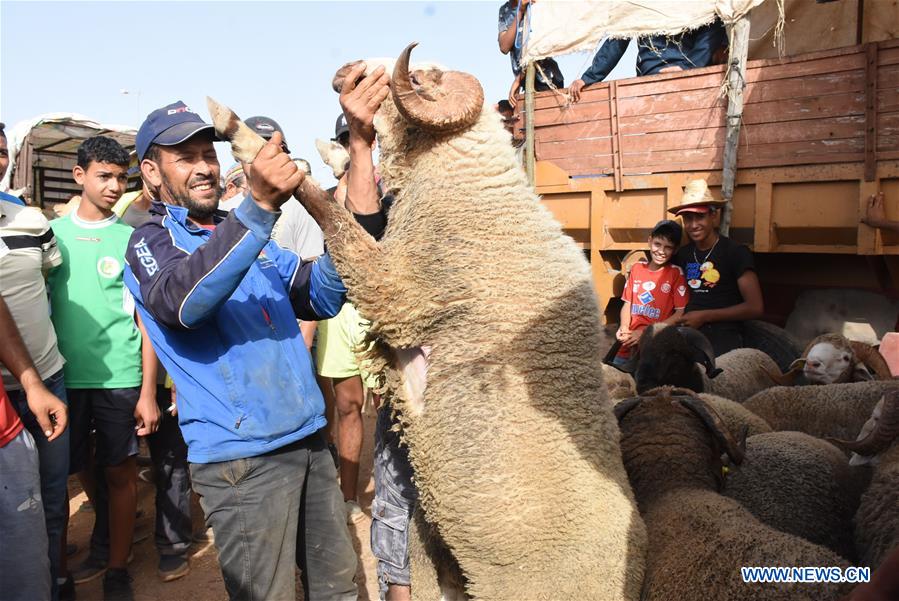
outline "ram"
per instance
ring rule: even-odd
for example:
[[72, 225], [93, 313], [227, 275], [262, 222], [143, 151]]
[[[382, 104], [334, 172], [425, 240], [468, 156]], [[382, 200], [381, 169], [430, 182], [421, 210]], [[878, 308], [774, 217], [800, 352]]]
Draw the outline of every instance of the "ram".
[[875, 348], [865, 343], [849, 340], [842, 335], [830, 333], [818, 336], [809, 343], [802, 355], [791, 364], [790, 370], [783, 374], [771, 371], [772, 375], [781, 385], [792, 385], [801, 375], [808, 384], [823, 384], [855, 382], [873, 380], [888, 380], [892, 378], [890, 370], [885, 360]]
[[[589, 264], [530, 188], [497, 112], [485, 108], [482, 87], [472, 75], [434, 68], [409, 69], [410, 45], [392, 68], [391, 94], [375, 115], [383, 183], [396, 196], [383, 239], [377, 244], [350, 216], [309, 179], [303, 182], [296, 195], [322, 227], [329, 250], [358, 310], [371, 321], [372, 365], [400, 421], [403, 439], [408, 447], [428, 537], [438, 537], [460, 569], [462, 578], [443, 578], [442, 585], [464, 582], [467, 594], [478, 599], [638, 599], [647, 538], [621, 460], [617, 426], [604, 385], [600, 363], [603, 338]], [[233, 136], [243, 130], [232, 112], [212, 110], [217, 127], [239, 150], [245, 146]], [[414, 576], [424, 572], [413, 566], [412, 594], [427, 599], [441, 596], [434, 583]], [[334, 78], [337, 91], [354, 65], [345, 65]]]

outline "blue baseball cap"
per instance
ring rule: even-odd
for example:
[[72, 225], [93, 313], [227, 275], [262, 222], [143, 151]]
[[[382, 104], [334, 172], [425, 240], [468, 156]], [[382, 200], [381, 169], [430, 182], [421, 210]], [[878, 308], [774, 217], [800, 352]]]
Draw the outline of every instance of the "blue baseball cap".
[[138, 160], [142, 161], [151, 144], [156, 144], [164, 146], [173, 146], [183, 142], [200, 132], [209, 131], [214, 135], [214, 126], [204, 122], [198, 114], [192, 111], [180, 100], [150, 113], [142, 124], [136, 136], [136, 148]]

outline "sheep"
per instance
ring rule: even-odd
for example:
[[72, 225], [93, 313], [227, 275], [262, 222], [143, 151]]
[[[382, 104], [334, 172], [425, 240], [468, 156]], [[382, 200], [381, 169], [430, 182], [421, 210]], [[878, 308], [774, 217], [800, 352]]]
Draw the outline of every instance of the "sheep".
[[855, 482], [843, 453], [831, 443], [800, 432], [770, 432], [746, 438], [745, 458], [742, 464], [728, 467], [723, 494], [738, 501], [762, 522], [779, 530], [827, 547], [843, 557], [851, 559], [854, 555], [851, 522], [858, 503], [857, 495], [853, 494]]
[[779, 372], [776, 362], [767, 354], [760, 350], [752, 348], [740, 348], [728, 352], [716, 358], [716, 367], [722, 370], [721, 374], [713, 379], [703, 376], [703, 389], [708, 392], [720, 396], [742, 403], [755, 394], [763, 390], [778, 385], [770, 374]]
[[700, 393], [698, 396], [718, 413], [731, 433], [736, 437], [748, 437], [773, 431], [763, 419], [740, 404], [727, 398], [707, 393]]
[[650, 392], [645, 396], [620, 402], [615, 408], [620, 424], [622, 451], [625, 465], [650, 537], [642, 599], [649, 601], [708, 599], [722, 601], [751, 599], [766, 601], [794, 600], [824, 601], [837, 599], [848, 590], [845, 585], [817, 584], [743, 583], [740, 570], [741, 566], [848, 566], [847, 562], [829, 549], [775, 529], [761, 522], [739, 503], [718, 493], [722, 477], [722, 450], [738, 465], [743, 461], [743, 452], [717, 414], [692, 392], [684, 389], [661, 388]]
[[798, 431], [821, 438], [851, 439], [860, 430], [885, 390], [899, 388], [899, 381], [873, 381], [866, 382], [788, 387], [777, 386], [763, 391], [746, 400], [743, 406], [762, 418], [776, 431]]
[[856, 440], [852, 441], [834, 439], [835, 443], [853, 452], [852, 464], [857, 465], [868, 463], [873, 465], [874, 472], [869, 486], [862, 496], [859, 506], [854, 518], [856, 547], [861, 563], [873, 568], [881, 564], [892, 549], [899, 547], [899, 457], [899, 388], [886, 391]]
[[608, 394], [609, 399], [613, 401], [622, 400], [636, 395], [636, 390], [633, 378], [628, 374], [606, 364], [602, 364], [602, 369], [604, 381]]
[[885, 360], [876, 349], [865, 343], [850, 340], [839, 334], [831, 333], [818, 336], [809, 343], [801, 357], [794, 361], [787, 372], [781, 375], [778, 370], [770, 372], [780, 385], [792, 385], [801, 373], [807, 383], [819, 384], [843, 383], [874, 380], [888, 380], [893, 378]]
[[331, 168], [335, 179], [339, 180], [348, 170], [350, 162], [350, 158], [347, 150], [340, 144], [332, 140], [327, 141], [319, 139], [315, 139], [315, 144], [323, 162]]
[[[622, 464], [617, 429], [600, 370], [601, 329], [597, 301], [586, 259], [528, 185], [497, 112], [485, 109], [480, 83], [468, 74], [433, 69], [409, 71], [410, 46], [401, 54], [393, 70], [390, 95], [375, 116], [382, 179], [395, 198], [384, 237], [378, 244], [313, 182], [305, 179], [295, 194], [321, 226], [333, 261], [349, 290], [349, 298], [371, 322], [371, 360], [382, 390], [397, 414], [414, 471], [420, 506], [430, 530], [425, 536], [438, 536], [459, 567], [467, 595], [481, 599], [638, 599], [647, 537]], [[232, 141], [232, 150], [253, 157], [258, 150], [233, 112], [212, 105], [213, 119], [219, 134]], [[335, 75], [334, 88], [339, 90], [352, 65], [346, 65]], [[412, 582], [413, 592], [429, 587]]]
[[679, 386], [698, 392], [709, 392], [741, 403], [757, 392], [777, 384], [769, 374], [778, 373], [777, 364], [765, 353], [756, 349], [737, 349], [724, 354], [716, 359], [710, 343], [702, 333], [695, 329], [654, 324], [645, 331], [640, 340], [638, 357], [634, 373], [638, 393], [663, 385]]

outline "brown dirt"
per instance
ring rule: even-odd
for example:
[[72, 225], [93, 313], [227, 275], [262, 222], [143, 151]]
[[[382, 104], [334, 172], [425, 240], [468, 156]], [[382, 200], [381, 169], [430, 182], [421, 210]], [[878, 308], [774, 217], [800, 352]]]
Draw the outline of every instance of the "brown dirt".
[[[134, 580], [133, 586], [135, 601], [215, 601], [227, 598], [217, 559], [217, 552], [213, 543], [195, 543], [190, 552], [191, 573], [176, 581], [163, 583], [156, 574], [158, 557], [153, 541], [153, 533], [155, 516], [154, 499], [155, 491], [152, 485], [139, 480], [138, 489], [138, 507], [144, 514], [137, 520], [136, 531], [150, 534], [147, 538], [133, 546], [134, 560], [129, 566], [129, 571]], [[356, 579], [360, 600], [378, 600], [376, 562], [370, 551], [370, 508], [374, 492], [372, 473], [373, 442], [376, 412], [367, 404], [363, 417], [365, 431], [360, 470], [359, 502], [365, 513], [364, 519], [349, 526], [354, 545], [360, 558]], [[86, 558], [94, 515], [86, 496], [75, 478], [69, 478], [70, 516], [68, 542], [78, 544], [79, 551], [69, 559], [70, 569]], [[76, 586], [77, 598], [81, 601], [102, 601], [102, 578]], [[203, 514], [194, 495], [193, 512], [194, 532], [204, 531]], [[302, 590], [298, 587], [297, 599], [302, 599]]]

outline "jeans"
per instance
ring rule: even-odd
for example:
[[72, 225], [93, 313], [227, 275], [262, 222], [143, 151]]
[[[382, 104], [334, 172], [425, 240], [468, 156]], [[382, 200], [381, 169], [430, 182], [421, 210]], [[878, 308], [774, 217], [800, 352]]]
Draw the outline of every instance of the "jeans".
[[371, 543], [373, 553], [378, 560], [377, 570], [381, 599], [385, 598], [388, 584], [410, 585], [409, 540], [409, 527], [417, 499], [417, 490], [412, 482], [413, 471], [408, 458], [408, 449], [400, 445], [400, 435], [392, 430], [391, 406], [386, 404], [379, 409], [375, 434], [374, 471], [375, 495], [372, 506]]
[[[38, 451], [34, 440], [27, 430], [23, 429], [17, 436], [0, 449], [0, 480], [2, 487], [0, 498], [0, 523], [2, 527], [0, 538], [0, 601], [30, 601], [48, 599], [51, 594], [51, 580], [44, 510], [41, 499]], [[59, 558], [59, 549], [57, 545], [55, 556]]]
[[156, 491], [155, 504], [156, 513], [155, 530], [155, 544], [160, 555], [184, 555], [192, 544], [191, 497], [189, 467], [187, 459], [187, 447], [180, 430], [177, 418], [166, 410], [171, 403], [171, 391], [163, 387], [157, 387], [156, 399], [161, 412], [158, 431], [146, 438], [154, 467]]
[[356, 600], [357, 590], [354, 581], [357, 564], [346, 521], [343, 497], [337, 485], [337, 473], [323, 434], [319, 431], [301, 440], [261, 456], [204, 464], [190, 463], [191, 478], [195, 490], [200, 496], [207, 523], [213, 529], [226, 589], [232, 600], [295, 599], [295, 565], [301, 569], [304, 598], [309, 601], [332, 600]]
[[[39, 456], [41, 490], [48, 543], [48, 549], [52, 582], [52, 600], [57, 599], [57, 588], [56, 579], [65, 576], [59, 573], [59, 565], [61, 549], [61, 538], [68, 511], [67, 491], [70, 451], [69, 429], [49, 443], [35, 417], [28, 408], [26, 397], [23, 390], [10, 390], [8, 395], [26, 428], [33, 437]], [[64, 403], [67, 399], [62, 369], [44, 380], [45, 386]]]

